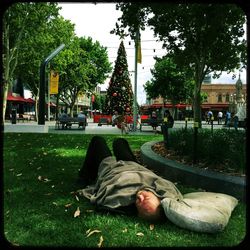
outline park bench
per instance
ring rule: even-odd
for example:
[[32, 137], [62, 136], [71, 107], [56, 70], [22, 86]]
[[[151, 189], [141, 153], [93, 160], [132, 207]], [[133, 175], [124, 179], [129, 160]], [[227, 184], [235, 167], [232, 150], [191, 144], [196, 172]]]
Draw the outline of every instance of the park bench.
[[[151, 126], [151, 119], [149, 118], [143, 118], [141, 117], [140, 127], [140, 131], [142, 131], [142, 127], [145, 126]], [[163, 119], [159, 118], [157, 118], [157, 127], [162, 125]]]
[[107, 125], [111, 124], [110, 123], [110, 119], [106, 118], [100, 118], [98, 124], [98, 126]]
[[17, 117], [17, 121], [19, 122], [20, 121], [24, 122], [25, 121], [30, 121], [31, 119], [30, 115], [23, 114], [19, 114]]
[[79, 129], [81, 126], [84, 131], [86, 126], [87, 126], [87, 122], [86, 118], [82, 117], [59, 117], [56, 121], [55, 128], [58, 129], [70, 129], [72, 128], [72, 124], [76, 124], [80, 125], [78, 127]]

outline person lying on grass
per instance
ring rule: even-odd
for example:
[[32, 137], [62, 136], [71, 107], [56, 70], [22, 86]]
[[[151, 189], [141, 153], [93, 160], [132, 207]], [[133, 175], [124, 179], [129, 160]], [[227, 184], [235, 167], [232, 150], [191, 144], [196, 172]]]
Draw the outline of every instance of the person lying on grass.
[[139, 217], [151, 222], [156, 222], [166, 218], [160, 201], [165, 198], [173, 198], [177, 200], [183, 198], [180, 192], [173, 183], [155, 174], [155, 173], [138, 163], [127, 141], [122, 138], [115, 139], [112, 146], [115, 157], [112, 154], [103, 137], [98, 136], [94, 136], [89, 144], [83, 165], [79, 172], [79, 181], [83, 189], [77, 191], [79, 195], [86, 197], [91, 203], [96, 205], [100, 209], [129, 214], [138, 214]]

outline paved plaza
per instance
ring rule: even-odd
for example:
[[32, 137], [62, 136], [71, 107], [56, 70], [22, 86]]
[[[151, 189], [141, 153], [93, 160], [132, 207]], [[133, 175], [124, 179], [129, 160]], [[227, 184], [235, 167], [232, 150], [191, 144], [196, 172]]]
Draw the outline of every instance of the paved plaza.
[[[48, 133], [71, 134], [122, 134], [120, 129], [111, 125], [103, 125], [99, 127], [97, 123], [93, 123], [93, 119], [88, 119], [88, 124], [85, 130], [79, 129], [77, 124], [73, 124], [71, 129], [65, 129], [63, 130], [55, 128], [55, 121], [46, 121], [44, 125], [38, 125], [38, 123], [33, 121], [19, 122], [15, 124], [11, 124], [8, 120], [4, 125], [4, 132], [8, 132], [39, 133]], [[130, 131], [129, 134], [143, 135], [145, 134], [150, 135], [150, 134], [154, 135], [155, 133], [150, 126], [143, 126], [141, 132], [139, 128], [135, 131]], [[172, 130], [184, 128], [186, 127], [185, 121], [180, 121], [176, 120], [174, 126]], [[224, 127], [222, 124], [218, 125], [217, 122], [214, 122], [213, 129], [220, 129]], [[202, 123], [202, 128], [207, 128], [211, 129], [211, 124], [206, 124], [204, 120]], [[189, 128], [193, 127], [193, 122], [188, 120], [187, 125], [188, 129]], [[157, 127], [157, 131], [160, 132], [160, 127]]]

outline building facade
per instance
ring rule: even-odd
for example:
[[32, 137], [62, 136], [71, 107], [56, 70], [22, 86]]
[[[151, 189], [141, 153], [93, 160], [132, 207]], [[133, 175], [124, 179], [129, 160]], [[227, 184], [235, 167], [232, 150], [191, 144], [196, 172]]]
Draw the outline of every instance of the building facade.
[[[218, 112], [221, 111], [224, 113], [228, 110], [235, 112], [233, 108], [233, 104], [240, 101], [245, 103], [247, 99], [247, 89], [246, 84], [243, 84], [239, 76], [235, 84], [216, 83], [212, 83], [208, 80], [203, 82], [201, 86], [201, 90], [205, 95], [205, 99], [201, 105], [202, 114], [203, 118], [204, 118], [207, 111], [210, 110], [212, 111], [215, 117], [217, 117]], [[149, 110], [158, 109], [162, 109], [166, 108], [172, 110], [176, 109], [177, 113], [181, 112], [185, 114], [187, 112], [190, 116], [192, 112], [192, 107], [190, 104], [182, 103], [177, 104], [175, 107], [172, 104], [165, 100], [165, 105], [163, 97], [158, 97], [158, 98], [147, 100], [147, 104], [142, 106], [146, 109], [151, 109]]]

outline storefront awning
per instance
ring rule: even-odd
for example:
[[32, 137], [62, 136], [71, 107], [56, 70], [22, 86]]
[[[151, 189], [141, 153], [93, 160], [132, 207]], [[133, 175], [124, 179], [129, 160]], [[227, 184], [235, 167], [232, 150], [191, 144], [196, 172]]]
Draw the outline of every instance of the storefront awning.
[[30, 103], [35, 103], [35, 102], [32, 98], [28, 98], [26, 99], [21, 96], [13, 96], [13, 95], [9, 93], [7, 97], [7, 101], [14, 102]]
[[25, 99], [23, 97], [19, 96], [14, 96], [10, 94], [8, 94], [7, 99], [7, 101], [18, 102], [25, 102]]

